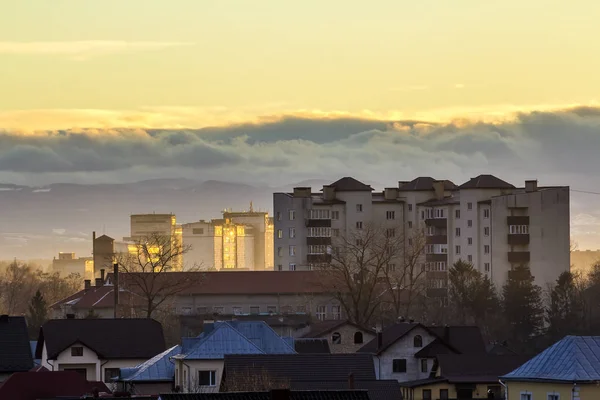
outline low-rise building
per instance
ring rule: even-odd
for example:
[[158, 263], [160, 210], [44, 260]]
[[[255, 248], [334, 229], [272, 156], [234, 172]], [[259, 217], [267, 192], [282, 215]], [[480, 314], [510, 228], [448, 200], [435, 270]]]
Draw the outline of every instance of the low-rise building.
[[332, 353], [353, 353], [357, 351], [367, 343], [374, 339], [376, 334], [373, 330], [361, 327], [346, 320], [329, 320], [327, 321], [315, 322], [305, 329], [301, 337], [304, 338], [318, 338], [327, 340]]
[[134, 367], [142, 363], [165, 350], [165, 342], [161, 324], [151, 319], [64, 319], [62, 320], [50, 320], [41, 327], [36, 349], [36, 358], [41, 359], [41, 365], [50, 371], [63, 371], [70, 370], [80, 373], [91, 381], [112, 382], [112, 378], [119, 377], [119, 368]]

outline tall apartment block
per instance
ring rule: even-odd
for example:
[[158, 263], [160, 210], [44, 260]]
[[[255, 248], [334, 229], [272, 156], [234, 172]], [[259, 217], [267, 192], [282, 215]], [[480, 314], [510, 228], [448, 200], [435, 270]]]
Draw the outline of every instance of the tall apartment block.
[[272, 218], [265, 212], [255, 212], [251, 207], [250, 211], [224, 211], [222, 219], [204, 220], [183, 225], [183, 244], [192, 248], [185, 256], [185, 267], [198, 266], [203, 269], [216, 270], [273, 270], [273, 236], [274, 228]]
[[447, 296], [448, 268], [458, 260], [468, 261], [500, 287], [506, 280], [511, 269], [518, 265], [528, 265], [538, 284], [543, 287], [556, 280], [561, 273], [570, 269], [570, 241], [569, 188], [565, 186], [557, 187], [540, 187], [535, 180], [528, 181], [520, 188], [491, 175], [481, 175], [458, 186], [448, 180], [437, 180], [430, 177], [420, 177], [410, 181], [400, 181], [397, 187], [376, 192], [369, 186], [348, 177], [326, 186], [318, 193], [313, 193], [311, 188], [295, 188], [293, 193], [274, 193], [276, 270], [294, 270], [309, 269], [316, 264], [330, 262], [325, 246], [330, 245], [332, 236], [344, 234], [370, 223], [380, 226], [399, 225], [408, 241], [419, 232], [424, 232], [426, 243], [422, 265], [428, 281], [428, 296], [443, 297]]

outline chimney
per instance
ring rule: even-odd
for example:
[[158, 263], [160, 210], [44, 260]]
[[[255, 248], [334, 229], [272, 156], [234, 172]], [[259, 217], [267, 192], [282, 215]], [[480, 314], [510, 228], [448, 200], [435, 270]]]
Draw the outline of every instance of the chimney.
[[118, 318], [119, 293], [119, 273], [118, 269], [119, 269], [118, 263], [114, 263], [113, 280], [114, 305], [114, 319]]
[[348, 387], [350, 390], [354, 390], [355, 388], [354, 375], [351, 371], [348, 376]]
[[96, 233], [97, 232], [93, 231], [92, 236], [92, 253], [93, 269], [93, 273], [94, 277], [96, 276], [96, 272], [98, 267], [99, 267], [99, 264], [96, 259]]
[[432, 185], [435, 192], [435, 196], [437, 200], [440, 200], [444, 198], [444, 181], [434, 181]]
[[99, 287], [103, 286], [103, 280], [100, 278], [96, 278], [95, 281], [95, 286], [98, 287]]
[[311, 197], [312, 188], [308, 187], [297, 187], [293, 189], [293, 197], [307, 198]]
[[270, 400], [290, 400], [290, 390], [288, 389], [272, 389], [270, 392]]
[[537, 191], [537, 180], [526, 180], [525, 183], [525, 188], [526, 192], [533, 192]]
[[102, 269], [100, 270], [102, 282], [106, 281], [105, 280], [105, 269]]
[[378, 331], [377, 334], [377, 348], [378, 350], [382, 348], [383, 344], [383, 335], [382, 331]]
[[85, 281], [84, 279], [84, 290], [88, 291], [91, 287], [91, 281], [90, 279], [86, 279]]
[[331, 186], [327, 185], [324, 185], [323, 188], [323, 196], [324, 200], [331, 201], [335, 199], [335, 188]]

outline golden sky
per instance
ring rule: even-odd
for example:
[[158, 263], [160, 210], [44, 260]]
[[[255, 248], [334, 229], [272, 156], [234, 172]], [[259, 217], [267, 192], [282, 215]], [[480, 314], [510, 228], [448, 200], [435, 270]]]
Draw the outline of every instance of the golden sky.
[[600, 53], [596, 44], [600, 34], [600, 1], [511, 0], [497, 1], [465, 0], [378, 0], [370, 1], [306, 0], [299, 2], [268, 0], [160, 0], [26, 0], [2, 2], [0, 14], [0, 127], [16, 129], [49, 129], [76, 126], [200, 126], [248, 119], [256, 116], [300, 112], [316, 114], [333, 111], [365, 116], [429, 117], [558, 107], [580, 104], [595, 104], [600, 96]]

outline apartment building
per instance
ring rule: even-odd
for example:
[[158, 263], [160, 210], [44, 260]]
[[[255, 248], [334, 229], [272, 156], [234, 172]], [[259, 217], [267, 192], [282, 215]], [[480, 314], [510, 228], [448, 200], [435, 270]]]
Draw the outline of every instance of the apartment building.
[[59, 273], [61, 277], [65, 277], [71, 274], [79, 274], [84, 279], [92, 279], [94, 272], [94, 268], [93, 259], [90, 257], [76, 257], [76, 254], [71, 252], [59, 252], [58, 257], [54, 257], [51, 268], [51, 273]]
[[506, 280], [511, 269], [518, 265], [528, 265], [538, 285], [544, 287], [570, 268], [570, 240], [569, 187], [540, 187], [535, 180], [526, 181], [524, 187], [517, 187], [492, 175], [481, 175], [458, 186], [448, 180], [437, 180], [430, 177], [420, 177], [410, 181], [400, 181], [397, 188], [389, 188], [377, 193], [369, 186], [347, 177], [324, 187], [321, 193], [313, 193], [310, 188], [295, 188], [293, 193], [274, 193], [276, 270], [292, 270], [309, 269], [316, 263], [327, 263], [332, 258], [321, 248], [315, 253], [315, 245], [330, 246], [332, 236], [348, 233], [369, 223], [380, 226], [395, 222], [408, 242], [424, 232], [426, 244], [423, 253], [421, 267], [426, 273], [429, 297], [447, 297], [448, 269], [458, 260], [468, 261], [500, 287]]
[[183, 225], [183, 244], [191, 249], [184, 255], [185, 267], [196, 266], [210, 270], [273, 270], [273, 221], [266, 212], [255, 212], [251, 206], [250, 211], [235, 212], [231, 211], [224, 211], [222, 219], [214, 219], [210, 221], [200, 221]]

